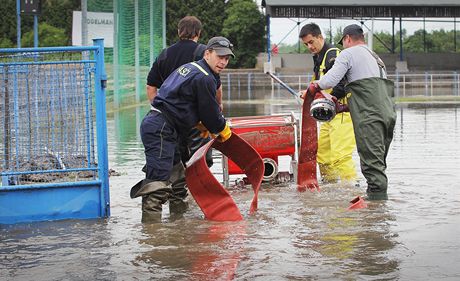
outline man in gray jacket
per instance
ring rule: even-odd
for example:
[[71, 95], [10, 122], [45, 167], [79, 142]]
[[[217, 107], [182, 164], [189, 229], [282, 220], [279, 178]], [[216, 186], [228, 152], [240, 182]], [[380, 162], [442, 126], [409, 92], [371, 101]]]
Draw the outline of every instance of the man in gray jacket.
[[392, 98], [394, 94], [394, 83], [387, 79], [385, 66], [382, 60], [371, 50], [365, 44], [363, 30], [359, 25], [353, 24], [344, 28], [342, 39], [338, 44], [343, 45], [345, 49], [338, 55], [332, 68], [318, 81], [311, 84], [309, 88], [310, 93], [322, 89], [328, 89], [334, 87], [345, 77], [347, 82], [346, 87], [347, 92], [351, 92], [351, 96], [348, 102], [354, 129], [358, 153], [360, 157], [361, 170], [367, 181], [367, 194], [369, 200], [382, 200], [387, 199], [387, 192], [388, 180], [385, 173], [386, 167], [386, 157], [392, 140], [396, 117], [394, 102]]

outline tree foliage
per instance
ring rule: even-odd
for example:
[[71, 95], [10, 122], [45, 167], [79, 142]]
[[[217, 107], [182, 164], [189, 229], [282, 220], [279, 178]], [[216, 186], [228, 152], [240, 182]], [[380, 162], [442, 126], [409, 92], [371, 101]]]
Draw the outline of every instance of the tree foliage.
[[256, 57], [259, 52], [263, 51], [264, 47], [265, 27], [264, 17], [259, 10], [255, 2], [251, 0], [234, 0], [229, 2], [228, 6], [226, 9], [226, 17], [222, 33], [234, 44], [236, 59], [230, 62], [232, 67], [252, 68], [256, 63]]
[[[63, 46], [67, 44], [68, 37], [66, 35], [64, 29], [54, 27], [46, 23], [40, 23], [38, 29], [38, 37], [40, 38], [39, 43], [39, 47]], [[34, 31], [28, 31], [23, 35], [22, 40], [22, 47], [33, 47], [34, 43]]]
[[[40, 26], [45, 23], [49, 26], [53, 26], [59, 29], [51, 29], [47, 28], [47, 32], [44, 34], [48, 34], [52, 37], [59, 36], [63, 29], [66, 39], [62, 45], [67, 45], [71, 43], [72, 21], [72, 11], [80, 9], [80, 1], [70, 0], [41, 0], [41, 13], [38, 17], [39, 24]], [[17, 33], [16, 28], [17, 24], [16, 9], [16, 0], [2, 0], [0, 7], [1, 24], [0, 27], [0, 47], [6, 42], [13, 42], [15, 47], [17, 44]], [[21, 15], [21, 40], [27, 40], [24, 35], [34, 30], [33, 29], [33, 16], [29, 15]], [[60, 34], [49, 34], [48, 31], [55, 31]], [[48, 39], [39, 36], [39, 40], [48, 41]]]
[[196, 16], [202, 22], [203, 26], [200, 42], [205, 44], [210, 38], [221, 34], [223, 24], [225, 17], [225, 0], [168, 0], [166, 3], [166, 17], [167, 27], [166, 31], [167, 43], [169, 46], [178, 40], [177, 27], [179, 20], [186, 16]]
[[[402, 29], [403, 51], [407, 53], [421, 53], [426, 52], [437, 53], [456, 52], [460, 52], [460, 32], [440, 30], [434, 30], [430, 32], [425, 31], [422, 29], [416, 31], [411, 35], [407, 35], [407, 30]], [[393, 46], [393, 36], [388, 32], [375, 32], [373, 40], [373, 49], [378, 53], [391, 53]], [[291, 45], [287, 44], [283, 44], [279, 47], [280, 53], [303, 53], [308, 51], [305, 47], [301, 47], [299, 52], [297, 43]], [[399, 31], [394, 34], [394, 53], [400, 53], [400, 33]], [[342, 30], [338, 28], [334, 37], [333, 42], [337, 42], [341, 39]], [[457, 36], [457, 46], [455, 46], [455, 36]]]
[[211, 37], [218, 36], [225, 36], [234, 44], [236, 59], [232, 59], [230, 63], [230, 67], [254, 67], [256, 62], [256, 57], [259, 52], [263, 51], [265, 30], [264, 19], [255, 2], [251, 0], [234, 0], [226, 2], [225, 0], [167, 0], [167, 40], [168, 46], [178, 40], [177, 33], [177, 24], [180, 19], [187, 15], [193, 15], [199, 18], [203, 25], [202, 35], [199, 41], [205, 44]]

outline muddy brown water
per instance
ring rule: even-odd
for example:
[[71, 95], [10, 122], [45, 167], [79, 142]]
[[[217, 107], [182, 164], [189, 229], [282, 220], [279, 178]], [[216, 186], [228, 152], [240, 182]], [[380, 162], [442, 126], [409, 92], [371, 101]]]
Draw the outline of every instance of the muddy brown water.
[[[256, 280], [460, 280], [460, 178], [459, 174], [460, 160], [460, 125], [458, 108], [414, 108], [398, 107], [398, 119], [394, 138], [388, 158], [389, 201], [370, 202], [367, 209], [347, 211], [348, 201], [365, 192], [365, 180], [361, 177], [359, 186], [339, 184], [322, 185], [320, 192], [298, 192], [293, 185], [264, 186], [259, 195], [259, 210], [254, 216], [247, 215], [253, 192], [249, 189], [232, 188], [231, 193], [246, 219], [241, 222], [216, 223], [204, 220], [202, 213], [190, 197], [191, 209], [181, 218], [171, 218], [165, 205], [163, 223], [141, 224], [140, 199], [129, 199], [129, 188], [143, 176], [140, 170], [144, 162], [143, 150], [138, 133], [138, 125], [147, 108], [140, 108], [119, 112], [109, 118], [108, 128], [110, 167], [122, 175], [110, 177], [111, 217], [107, 219], [85, 220], [72, 220], [0, 226], [0, 280]], [[242, 116], [297, 111], [297, 106], [280, 104], [227, 104], [225, 116]], [[222, 175], [220, 162], [216, 162], [213, 168], [217, 178]]]

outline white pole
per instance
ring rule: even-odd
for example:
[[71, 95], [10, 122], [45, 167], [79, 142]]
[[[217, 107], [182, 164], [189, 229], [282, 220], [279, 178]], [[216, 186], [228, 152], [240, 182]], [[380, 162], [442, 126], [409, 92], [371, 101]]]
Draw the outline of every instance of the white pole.
[[114, 25], [113, 40], [114, 44], [113, 51], [113, 66], [114, 88], [114, 108], [119, 108], [120, 104], [119, 94], [119, 70], [118, 49], [118, 23], [118, 2], [117, 0], [113, 0], [113, 11]]
[[371, 50], [373, 50], [373, 39], [374, 23], [374, 18], [372, 18], [371, 23], [371, 28], [368, 33], [368, 43], [367, 41], [368, 45], [368, 48]]
[[163, 0], [162, 3], [162, 29], [163, 35], [162, 33], [163, 41], [163, 48], [166, 48], [166, 15], [166, 0]]
[[82, 46], [84, 46], [88, 45], [88, 36], [87, 17], [87, 0], [81, 0], [81, 13], [82, 11], [81, 25], [82, 37], [81, 35], [82, 41]]
[[153, 13], [154, 1], [152, 0], [150, 0], [149, 22], [150, 26], [149, 30], [150, 32], [150, 38], [149, 42], [150, 46], [149, 63], [150, 67], [153, 64], [154, 60], [154, 30]]
[[134, 24], [135, 30], [135, 81], [136, 101], [140, 103], [140, 77], [139, 46], [139, 9], [138, 0], [135, 0], [134, 2], [135, 8], [134, 6], [135, 16], [135, 20]]

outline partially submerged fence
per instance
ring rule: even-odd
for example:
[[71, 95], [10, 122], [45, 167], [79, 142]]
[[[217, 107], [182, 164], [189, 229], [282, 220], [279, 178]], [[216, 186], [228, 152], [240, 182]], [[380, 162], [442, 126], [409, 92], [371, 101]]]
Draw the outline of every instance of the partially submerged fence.
[[0, 137], [0, 223], [6, 223], [73, 218], [92, 218], [109, 216], [109, 196], [105, 93], [106, 77], [104, 67], [103, 39], [94, 40], [94, 46], [14, 49], [0, 49], [0, 122], [2, 126]]

